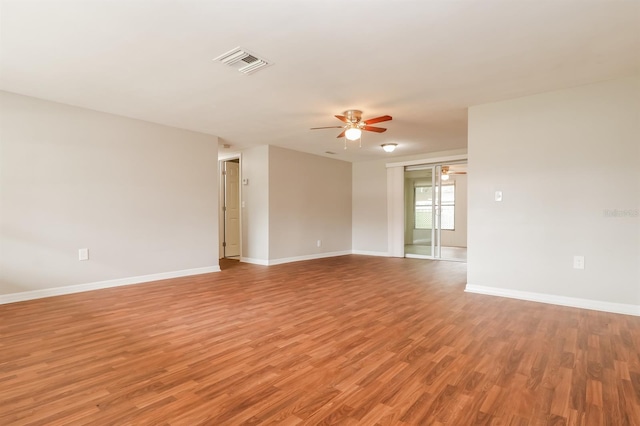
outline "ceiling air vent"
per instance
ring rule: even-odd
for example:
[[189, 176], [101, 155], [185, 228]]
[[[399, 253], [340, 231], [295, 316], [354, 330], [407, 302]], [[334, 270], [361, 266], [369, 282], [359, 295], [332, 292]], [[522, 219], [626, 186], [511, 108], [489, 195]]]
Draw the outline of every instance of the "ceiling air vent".
[[251, 74], [272, 64], [252, 53], [250, 53], [244, 49], [238, 47], [217, 57], [214, 60], [235, 68], [240, 72], [244, 74]]

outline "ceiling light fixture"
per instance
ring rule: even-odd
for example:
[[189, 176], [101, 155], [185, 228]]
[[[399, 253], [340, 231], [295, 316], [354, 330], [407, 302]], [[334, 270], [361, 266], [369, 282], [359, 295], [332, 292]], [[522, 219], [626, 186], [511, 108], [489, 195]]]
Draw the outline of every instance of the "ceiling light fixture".
[[442, 181], [445, 181], [449, 180], [449, 175], [444, 173], [443, 173], [441, 177]]
[[345, 136], [348, 140], [353, 141], [357, 140], [357, 139], [361, 138], [362, 130], [357, 127], [351, 127], [345, 131]]
[[396, 143], [385, 143], [387, 144], [382, 144], [381, 146], [384, 150], [386, 152], [390, 153], [394, 151], [397, 145]]

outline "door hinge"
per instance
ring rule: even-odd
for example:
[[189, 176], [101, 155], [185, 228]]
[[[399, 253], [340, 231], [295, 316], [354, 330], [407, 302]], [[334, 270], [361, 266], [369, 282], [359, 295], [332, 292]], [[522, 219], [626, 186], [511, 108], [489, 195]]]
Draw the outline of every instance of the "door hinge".
[[226, 206], [223, 206], [222, 210], [224, 211], [222, 212], [226, 212], [227, 209]]
[[222, 175], [226, 175], [227, 173], [227, 172], [223, 170], [222, 173]]
[[223, 242], [222, 245], [224, 247], [226, 247], [226, 242]]

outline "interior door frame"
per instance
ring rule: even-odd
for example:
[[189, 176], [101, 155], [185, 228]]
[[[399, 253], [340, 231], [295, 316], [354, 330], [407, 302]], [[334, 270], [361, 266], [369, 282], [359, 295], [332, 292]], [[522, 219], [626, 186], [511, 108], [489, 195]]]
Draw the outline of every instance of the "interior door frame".
[[218, 159], [219, 203], [218, 213], [219, 231], [219, 254], [218, 256], [220, 259], [225, 258], [225, 248], [223, 244], [225, 240], [225, 217], [226, 217], [224, 209], [225, 205], [225, 187], [224, 164], [227, 161], [238, 160], [239, 166], [239, 214], [239, 258], [242, 259], [243, 255], [243, 232], [242, 219], [243, 215], [242, 200], [242, 158], [241, 154], [236, 154]]

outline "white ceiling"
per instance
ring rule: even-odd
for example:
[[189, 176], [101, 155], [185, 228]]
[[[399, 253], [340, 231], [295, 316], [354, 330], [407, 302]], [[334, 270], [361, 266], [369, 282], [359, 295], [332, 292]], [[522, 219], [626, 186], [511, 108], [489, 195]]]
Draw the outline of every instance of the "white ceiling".
[[[257, 145], [270, 144], [322, 155], [327, 151], [336, 151], [335, 158], [354, 161], [466, 147], [466, 108], [474, 105], [614, 78], [640, 72], [640, 1], [558, 0], [536, 1], [375, 1], [110, 0], [1, 0], [1, 86], [4, 90], [216, 135], [235, 150]], [[344, 152], [342, 140], [335, 139], [341, 129], [309, 131], [310, 127], [340, 125], [333, 115], [351, 108], [363, 110], [365, 118], [388, 114], [394, 117], [383, 134], [364, 133], [362, 149], [354, 143]], [[211, 59], [239, 45], [275, 63], [249, 77]], [[379, 144], [396, 141], [400, 146], [392, 155], [383, 152]]]

